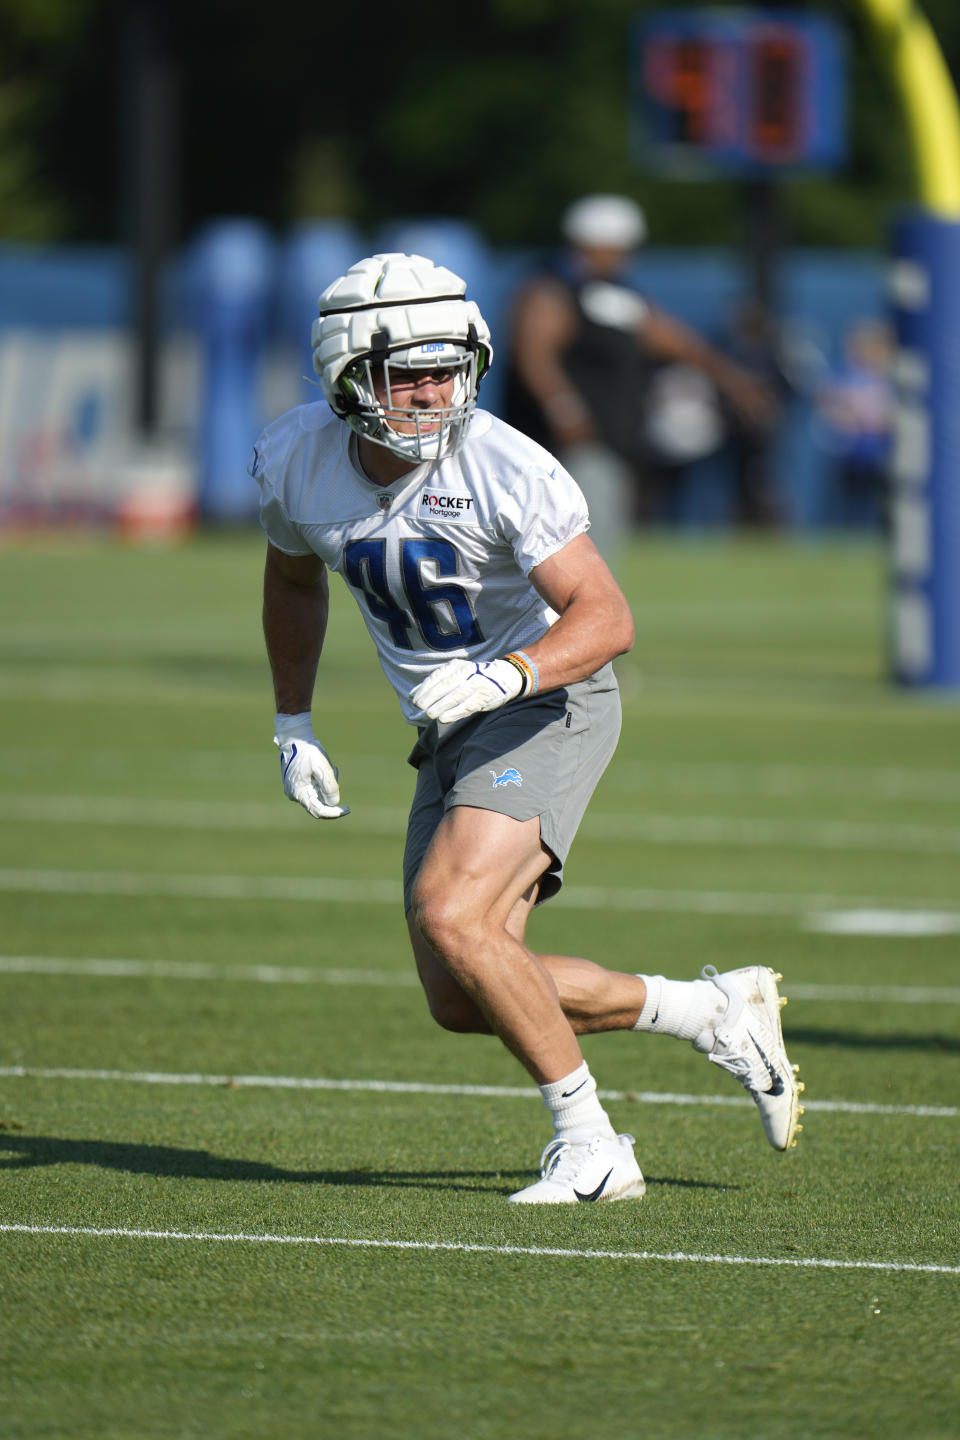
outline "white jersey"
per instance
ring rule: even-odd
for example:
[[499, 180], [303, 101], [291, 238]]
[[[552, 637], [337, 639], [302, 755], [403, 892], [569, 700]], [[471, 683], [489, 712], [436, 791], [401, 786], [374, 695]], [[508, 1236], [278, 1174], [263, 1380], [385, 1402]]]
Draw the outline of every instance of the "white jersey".
[[491, 660], [536, 641], [558, 618], [529, 582], [529, 572], [588, 528], [587, 504], [572, 478], [546, 450], [483, 410], [476, 411], [463, 445], [455, 456], [425, 463], [388, 486], [374, 484], [357, 465], [355, 434], [323, 404], [299, 406], [269, 425], [258, 439], [248, 469], [261, 487], [261, 523], [272, 545], [291, 556], [314, 553], [344, 578], [356, 598], [385, 673], [396, 692], [405, 718], [415, 725], [429, 721], [410, 701], [410, 692], [438, 665], [452, 658]]

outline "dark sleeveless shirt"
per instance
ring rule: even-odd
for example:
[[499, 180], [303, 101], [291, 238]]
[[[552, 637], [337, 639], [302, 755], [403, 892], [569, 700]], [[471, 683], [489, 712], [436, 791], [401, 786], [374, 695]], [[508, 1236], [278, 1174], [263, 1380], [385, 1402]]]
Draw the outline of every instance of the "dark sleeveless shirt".
[[[560, 273], [551, 273], [569, 292], [580, 320], [576, 335], [562, 355], [562, 363], [575, 389], [587, 405], [601, 440], [634, 464], [643, 457], [642, 431], [644, 398], [653, 366], [633, 330], [599, 322], [597, 307], [589, 302], [591, 287], [626, 289], [591, 277], [579, 282]], [[505, 419], [549, 450], [556, 446], [555, 435], [540, 407], [510, 363], [505, 390]]]

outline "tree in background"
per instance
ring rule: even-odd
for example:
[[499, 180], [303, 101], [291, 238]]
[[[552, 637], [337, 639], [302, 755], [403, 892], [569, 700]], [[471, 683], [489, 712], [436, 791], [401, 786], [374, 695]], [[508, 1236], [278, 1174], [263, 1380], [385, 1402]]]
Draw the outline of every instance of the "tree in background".
[[[280, 230], [302, 216], [339, 215], [369, 229], [392, 217], [455, 214], [477, 224], [493, 244], [549, 244], [562, 206], [576, 194], [601, 189], [633, 193], [653, 217], [656, 243], [732, 243], [740, 238], [738, 187], [728, 182], [681, 184], [644, 174], [629, 155], [627, 49], [630, 20], [659, 6], [648, 0], [486, 0], [447, 11], [441, 23], [412, 24], [406, 10], [385, 5], [318, 7], [314, 0], [286, 0], [273, 8], [253, 0], [165, 0], [162, 8], [181, 74], [181, 228], [185, 237], [207, 218], [228, 214], [256, 214]], [[122, 31], [129, 7], [151, 0], [0, 0], [0, 240], [113, 242], [120, 238], [119, 192], [123, 145]], [[910, 194], [910, 163], [892, 97], [852, 0], [817, 5], [850, 22], [853, 98], [851, 162], [843, 174], [799, 180], [785, 187], [789, 232], [793, 243], [876, 246], [883, 242], [888, 214]], [[949, 62], [960, 63], [960, 9], [953, 0], [926, 0], [925, 7]]]

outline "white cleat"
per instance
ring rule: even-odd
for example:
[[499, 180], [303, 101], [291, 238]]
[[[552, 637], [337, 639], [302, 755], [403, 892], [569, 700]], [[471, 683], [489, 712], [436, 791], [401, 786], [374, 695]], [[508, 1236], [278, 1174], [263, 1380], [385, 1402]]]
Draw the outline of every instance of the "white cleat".
[[625, 1134], [610, 1138], [596, 1136], [588, 1142], [577, 1144], [561, 1139], [554, 1139], [546, 1147], [541, 1158], [541, 1178], [530, 1186], [510, 1196], [509, 1201], [516, 1204], [561, 1204], [615, 1200], [642, 1197], [645, 1191], [645, 1182], [633, 1152], [634, 1137]]
[[784, 1045], [779, 1012], [787, 1000], [778, 996], [777, 981], [783, 978], [768, 967], [758, 966], [718, 974], [711, 964], [702, 969], [702, 978], [712, 981], [728, 998], [727, 1011], [715, 1026], [695, 1041], [695, 1048], [708, 1053], [708, 1059], [733, 1075], [757, 1103], [767, 1140], [777, 1150], [784, 1151], [795, 1146], [802, 1127], [798, 1122], [803, 1110], [798, 1097], [804, 1087], [797, 1079], [797, 1067], [790, 1064]]

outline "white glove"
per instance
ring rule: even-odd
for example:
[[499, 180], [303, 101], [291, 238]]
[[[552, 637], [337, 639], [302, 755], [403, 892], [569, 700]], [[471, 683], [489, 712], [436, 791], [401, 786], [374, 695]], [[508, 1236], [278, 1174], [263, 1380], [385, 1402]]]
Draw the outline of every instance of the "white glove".
[[452, 660], [438, 667], [410, 693], [411, 702], [430, 717], [444, 724], [459, 721], [475, 713], [496, 709], [511, 700], [537, 692], [537, 672], [531, 661], [520, 651], [508, 657], [482, 662]]
[[284, 791], [288, 798], [298, 803], [314, 818], [339, 818], [349, 813], [349, 807], [341, 806], [337, 770], [313, 735], [310, 712], [296, 715], [277, 714], [275, 718], [276, 732], [273, 739], [280, 751], [281, 776]]

